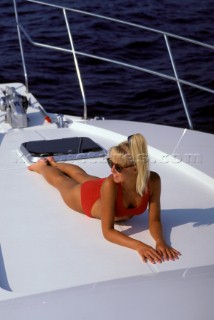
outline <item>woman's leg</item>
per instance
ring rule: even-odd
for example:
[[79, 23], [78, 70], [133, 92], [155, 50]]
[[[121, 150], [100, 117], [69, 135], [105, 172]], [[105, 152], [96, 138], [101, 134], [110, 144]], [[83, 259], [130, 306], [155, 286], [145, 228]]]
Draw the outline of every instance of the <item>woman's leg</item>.
[[90, 175], [80, 167], [76, 165], [72, 164], [57, 162], [56, 163], [53, 157], [48, 157], [47, 159], [50, 165], [53, 167], [58, 169], [79, 183], [83, 183], [86, 181], [90, 180], [99, 179], [99, 177], [94, 176]]
[[71, 178], [67, 176], [60, 170], [55, 167], [50, 166], [47, 161], [43, 160], [41, 160], [36, 163], [29, 166], [28, 169], [32, 171], [36, 172], [42, 175], [46, 181], [56, 188], [60, 193], [64, 201], [68, 206], [74, 210], [79, 212], [83, 212], [81, 201], [81, 186], [78, 182]]

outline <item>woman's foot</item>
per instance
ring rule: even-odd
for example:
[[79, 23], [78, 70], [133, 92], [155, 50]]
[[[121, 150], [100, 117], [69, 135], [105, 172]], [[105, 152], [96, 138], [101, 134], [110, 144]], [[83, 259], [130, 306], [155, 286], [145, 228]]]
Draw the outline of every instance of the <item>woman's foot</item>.
[[49, 165], [53, 167], [56, 167], [57, 165], [57, 164], [53, 156], [50, 156], [45, 159], [47, 160]]
[[28, 165], [28, 170], [36, 172], [40, 174], [43, 167], [48, 165], [49, 163], [47, 159], [46, 158], [42, 158], [40, 159], [35, 163], [29, 166]]

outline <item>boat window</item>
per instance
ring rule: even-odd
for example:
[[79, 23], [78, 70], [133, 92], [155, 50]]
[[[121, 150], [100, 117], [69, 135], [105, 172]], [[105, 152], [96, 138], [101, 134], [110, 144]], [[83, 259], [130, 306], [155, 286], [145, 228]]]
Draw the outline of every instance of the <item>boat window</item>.
[[66, 138], [50, 140], [46, 140], [32, 141], [22, 143], [20, 147], [21, 152], [27, 161], [34, 162], [38, 161], [41, 158], [50, 156], [54, 156], [56, 161], [65, 161], [83, 159], [102, 157], [107, 156], [107, 151], [93, 140], [87, 137], [74, 137], [70, 138]]

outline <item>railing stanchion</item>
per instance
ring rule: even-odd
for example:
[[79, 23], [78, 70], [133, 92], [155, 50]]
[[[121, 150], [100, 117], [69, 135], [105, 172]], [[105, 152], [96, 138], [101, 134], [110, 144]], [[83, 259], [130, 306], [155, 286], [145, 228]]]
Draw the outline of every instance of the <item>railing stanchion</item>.
[[16, 22], [18, 34], [19, 43], [21, 55], [22, 60], [22, 64], [24, 73], [25, 81], [26, 91], [28, 94], [29, 90], [28, 77], [25, 61], [24, 52], [22, 42], [21, 34], [19, 24], [18, 12], [17, 9], [16, 0], [14, 0], [14, 7]]
[[170, 46], [167, 35], [165, 34], [164, 33], [164, 37], [166, 44], [170, 59], [174, 73], [178, 87], [182, 101], [186, 115], [189, 125], [190, 129], [193, 129], [193, 125], [191, 119], [188, 109], [186, 101], [182, 87], [180, 82], [178, 76], [175, 64], [172, 54]]
[[66, 24], [67, 29], [70, 42], [73, 55], [75, 67], [76, 69], [78, 79], [81, 92], [84, 106], [84, 113], [83, 118], [86, 119], [87, 119], [87, 107], [85, 94], [83, 84], [79, 67], [74, 46], [74, 44], [71, 32], [68, 21], [66, 11], [63, 7], [63, 12]]

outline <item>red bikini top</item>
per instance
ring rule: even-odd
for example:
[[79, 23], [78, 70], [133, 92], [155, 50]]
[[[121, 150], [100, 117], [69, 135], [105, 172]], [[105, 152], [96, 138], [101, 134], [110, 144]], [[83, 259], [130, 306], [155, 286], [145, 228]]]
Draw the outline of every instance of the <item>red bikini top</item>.
[[121, 217], [131, 215], [138, 215], [143, 213], [147, 208], [149, 201], [150, 197], [150, 193], [149, 186], [142, 196], [142, 201], [140, 206], [133, 208], [126, 208], [123, 206], [122, 187], [120, 183], [118, 185], [118, 192], [115, 205], [115, 217]]

